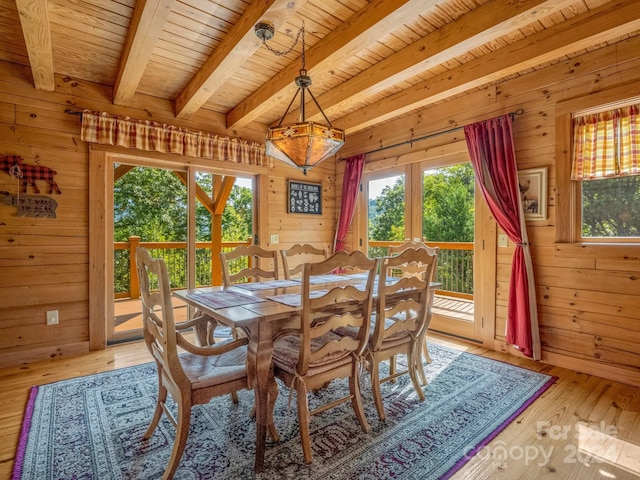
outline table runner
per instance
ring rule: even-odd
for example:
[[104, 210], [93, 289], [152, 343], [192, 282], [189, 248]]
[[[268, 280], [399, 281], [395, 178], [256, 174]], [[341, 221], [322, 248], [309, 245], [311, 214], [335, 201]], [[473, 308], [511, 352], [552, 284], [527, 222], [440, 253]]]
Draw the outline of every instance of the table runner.
[[262, 302], [266, 301], [264, 299], [254, 296], [232, 291], [217, 291], [219, 292], [196, 293], [186, 295], [187, 297], [195, 300], [213, 309], [224, 308]]
[[[271, 296], [267, 296], [268, 299], [293, 307], [297, 307], [301, 305], [301, 293], [294, 293], [292, 294], [284, 294]], [[329, 290], [317, 290], [310, 292], [310, 298], [316, 298], [326, 294]]]
[[291, 280], [276, 280], [245, 283], [234, 284], [233, 286], [247, 290], [252, 291], [280, 288], [295, 286], [300, 286], [300, 280], [293, 279]]

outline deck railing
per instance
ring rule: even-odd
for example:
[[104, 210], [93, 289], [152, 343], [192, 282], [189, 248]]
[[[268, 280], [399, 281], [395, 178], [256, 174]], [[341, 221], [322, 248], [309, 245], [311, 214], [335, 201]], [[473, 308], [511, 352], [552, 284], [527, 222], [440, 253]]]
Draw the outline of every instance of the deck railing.
[[[148, 249], [152, 257], [162, 257], [166, 262], [172, 288], [187, 288], [187, 242], [140, 242], [139, 237], [131, 237], [128, 242], [114, 242], [114, 294], [115, 298], [139, 298], [139, 289], [135, 261], [135, 249], [139, 245]], [[473, 242], [427, 242], [432, 246], [440, 247], [436, 279], [444, 285], [437, 293], [456, 297], [473, 299]], [[211, 242], [196, 242], [196, 286], [210, 286], [212, 282], [212, 253]], [[388, 246], [404, 243], [397, 241], [369, 241], [369, 257], [378, 257], [387, 255]], [[239, 258], [229, 266], [232, 273], [246, 267], [246, 258]], [[240, 245], [249, 245], [249, 241], [243, 242], [222, 242], [222, 251], [230, 251]]]
[[[187, 288], [187, 242], [141, 242], [139, 237], [131, 237], [128, 242], [114, 242], [114, 298], [139, 298], [139, 287], [136, 270], [135, 257], [135, 250], [137, 246], [144, 246], [153, 258], [162, 257], [167, 265], [172, 288]], [[196, 286], [212, 286], [212, 251], [211, 242], [196, 242]], [[229, 267], [232, 272], [238, 271], [246, 266], [247, 258], [240, 258], [231, 262]], [[222, 242], [222, 252], [229, 251], [241, 245], [249, 245], [250, 241], [240, 242]], [[156, 284], [150, 287], [157, 288]]]
[[[436, 280], [444, 285], [436, 293], [462, 298], [473, 299], [473, 260], [474, 246], [473, 242], [427, 242], [428, 246], [439, 247], [438, 262], [436, 274]], [[373, 241], [369, 240], [369, 257], [383, 256], [387, 255], [387, 250], [390, 245], [399, 245], [405, 242], [397, 241]]]

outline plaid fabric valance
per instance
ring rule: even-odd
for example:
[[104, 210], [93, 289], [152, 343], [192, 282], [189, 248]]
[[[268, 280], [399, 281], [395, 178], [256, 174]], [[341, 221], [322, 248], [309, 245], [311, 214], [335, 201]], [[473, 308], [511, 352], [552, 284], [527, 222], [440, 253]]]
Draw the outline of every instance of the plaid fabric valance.
[[572, 180], [589, 180], [640, 174], [640, 104], [635, 104], [594, 114], [573, 117], [573, 130], [574, 140], [573, 145]]
[[192, 157], [208, 158], [215, 160], [263, 166], [273, 166], [273, 161], [265, 155], [265, 146], [259, 143], [247, 141], [239, 138], [221, 137], [214, 134], [203, 132], [192, 132], [175, 126], [157, 123], [152, 121], [138, 120], [127, 117], [113, 116], [103, 112], [96, 112], [85, 110], [82, 115], [82, 124], [81, 137], [83, 141], [165, 153], [172, 153]]

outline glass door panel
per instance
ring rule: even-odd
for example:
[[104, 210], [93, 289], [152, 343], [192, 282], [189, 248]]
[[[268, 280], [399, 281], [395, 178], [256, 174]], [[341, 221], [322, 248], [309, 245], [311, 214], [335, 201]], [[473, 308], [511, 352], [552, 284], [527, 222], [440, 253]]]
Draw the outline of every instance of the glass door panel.
[[423, 214], [422, 225], [423, 241], [430, 245], [440, 247], [438, 262], [437, 281], [442, 283], [442, 287], [436, 293], [434, 304], [434, 314], [430, 328], [447, 333], [471, 339], [476, 339], [476, 331], [473, 295], [474, 291], [475, 185], [473, 168], [469, 162], [459, 164], [423, 170], [422, 209]]
[[[152, 256], [164, 258], [168, 268], [171, 286], [175, 288], [187, 287], [187, 257], [186, 253], [187, 225], [187, 189], [180, 177], [185, 173], [163, 168], [118, 164], [114, 164], [113, 202], [114, 284], [114, 314], [107, 328], [108, 342], [131, 340], [142, 336], [141, 304], [139, 298], [139, 288], [135, 266], [135, 250], [138, 245], [146, 247]], [[186, 313], [176, 308], [176, 321], [186, 319]]]
[[391, 175], [386, 177], [367, 180], [368, 255], [372, 257], [378, 257], [387, 255], [387, 246], [389, 241], [403, 241], [405, 237], [405, 175]]

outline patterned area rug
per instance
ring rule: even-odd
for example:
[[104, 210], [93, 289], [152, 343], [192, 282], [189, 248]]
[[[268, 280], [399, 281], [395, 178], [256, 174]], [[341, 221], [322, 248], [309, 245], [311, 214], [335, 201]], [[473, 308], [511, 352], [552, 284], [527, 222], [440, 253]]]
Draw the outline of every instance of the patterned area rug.
[[[427, 401], [419, 402], [408, 379], [402, 377], [395, 383], [383, 384], [387, 422], [378, 421], [367, 375], [362, 376], [363, 399], [372, 431], [368, 434], [363, 433], [348, 402], [311, 419], [313, 465], [305, 465], [299, 440], [295, 400], [281, 384], [274, 420], [282, 438], [277, 444], [268, 441], [264, 473], [255, 477], [261, 479], [447, 479], [554, 382], [552, 377], [496, 361], [431, 344], [430, 351], [433, 361], [425, 367], [429, 383], [424, 389]], [[175, 431], [165, 416], [149, 441], [141, 440], [154, 410], [157, 381], [155, 363], [141, 365], [36, 387], [32, 390], [14, 466], [13, 479], [157, 479], [161, 477], [172, 447]], [[235, 406], [228, 396], [215, 399], [207, 405], [195, 407], [187, 446], [175, 479], [245, 479], [254, 477], [255, 425], [249, 416], [253, 401], [252, 391], [239, 393], [240, 402]], [[335, 381], [327, 388], [309, 397], [312, 405], [342, 395], [348, 387], [344, 381]]]

